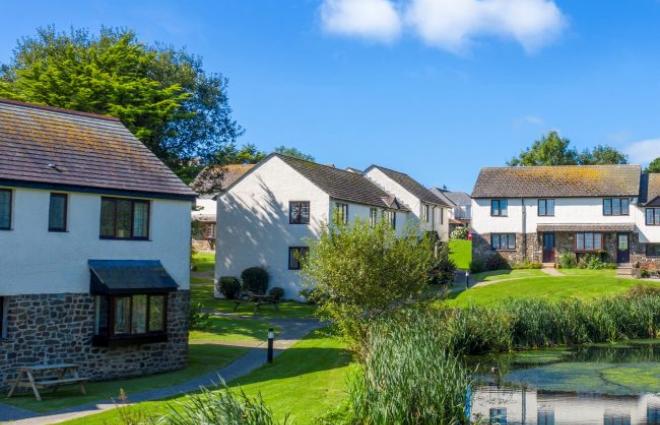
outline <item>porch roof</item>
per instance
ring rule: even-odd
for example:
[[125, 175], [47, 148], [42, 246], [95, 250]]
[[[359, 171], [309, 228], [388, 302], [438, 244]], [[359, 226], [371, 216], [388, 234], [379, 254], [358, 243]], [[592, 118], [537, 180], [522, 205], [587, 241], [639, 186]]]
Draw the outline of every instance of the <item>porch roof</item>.
[[89, 260], [88, 263], [91, 274], [90, 292], [95, 295], [118, 295], [156, 293], [162, 293], [176, 291], [178, 287], [177, 283], [173, 279], [158, 260]]
[[631, 232], [635, 231], [635, 225], [627, 223], [562, 223], [558, 224], [550, 223], [543, 224], [541, 223], [537, 225], [537, 232]]

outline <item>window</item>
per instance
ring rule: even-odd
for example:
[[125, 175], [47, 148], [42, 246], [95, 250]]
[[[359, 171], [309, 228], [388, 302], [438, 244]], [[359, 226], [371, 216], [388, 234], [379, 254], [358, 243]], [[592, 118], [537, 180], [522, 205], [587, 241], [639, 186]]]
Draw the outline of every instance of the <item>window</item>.
[[603, 201], [603, 215], [608, 216], [614, 216], [629, 215], [629, 198], [604, 198]]
[[383, 210], [383, 220], [390, 225], [392, 229], [396, 229], [396, 211], [392, 210]]
[[6, 338], [6, 311], [7, 311], [5, 303], [6, 303], [6, 299], [4, 297], [0, 297], [0, 338]]
[[508, 200], [504, 199], [500, 199], [502, 200], [491, 200], [491, 216], [508, 216]]
[[538, 199], [538, 216], [555, 216], [555, 199]]
[[647, 244], [646, 247], [646, 256], [649, 257], [660, 257], [660, 244]]
[[289, 204], [289, 224], [309, 224], [310, 220], [310, 201], [291, 201]]
[[646, 225], [660, 225], [660, 208], [646, 208], [645, 213], [646, 211]]
[[593, 233], [588, 232], [584, 233], [576, 233], [576, 251], [585, 252], [589, 252], [598, 251], [602, 250], [602, 246], [603, 238], [601, 233]]
[[338, 224], [346, 224], [348, 223], [349, 213], [349, 208], [348, 204], [344, 203], [339, 203], [338, 201], [335, 205], [335, 209], [336, 219]]
[[308, 247], [289, 247], [289, 251], [288, 270], [300, 270], [303, 262], [308, 253]]
[[49, 218], [48, 230], [51, 232], [65, 232], [67, 229], [67, 218], [68, 198], [68, 194], [50, 193]]
[[505, 425], [508, 423], [507, 418], [507, 408], [497, 407], [499, 408], [489, 408], [489, 424]]
[[552, 410], [538, 410], [537, 415], [537, 425], [555, 425], [555, 420], [554, 411]]
[[375, 227], [377, 223], [378, 219], [378, 209], [376, 208], [370, 208], [369, 217], [370, 226], [373, 227]]
[[[97, 345], [106, 345], [108, 340], [135, 339], [146, 337], [155, 336], [157, 341], [162, 341], [166, 330], [166, 294], [135, 294], [123, 296], [96, 296], [96, 309], [95, 340]], [[100, 340], [104, 343], [99, 344]]]
[[150, 206], [149, 201], [114, 198], [106, 198], [102, 198], [101, 213], [101, 222], [100, 237], [106, 239], [122, 239], [147, 240], [149, 236], [149, 214]]
[[12, 190], [0, 189], [0, 230], [11, 230], [12, 210]]
[[516, 235], [512, 233], [510, 234], [491, 234], [491, 247], [496, 250], [516, 250]]
[[422, 207], [422, 218], [424, 222], [429, 223], [431, 220], [431, 209], [430, 205], [424, 204]]

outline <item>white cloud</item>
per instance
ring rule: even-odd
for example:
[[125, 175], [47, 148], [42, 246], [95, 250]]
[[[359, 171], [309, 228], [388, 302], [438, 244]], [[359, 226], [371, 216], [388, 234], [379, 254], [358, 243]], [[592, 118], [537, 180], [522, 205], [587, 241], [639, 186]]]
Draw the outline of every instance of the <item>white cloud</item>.
[[394, 5], [388, 0], [324, 0], [321, 6], [321, 21], [324, 29], [331, 33], [349, 36], [355, 36], [380, 41], [389, 42], [395, 40], [401, 33], [401, 19]]
[[566, 19], [553, 0], [323, 0], [321, 7], [321, 17], [324, 29], [330, 33], [374, 39], [384, 41], [392, 41], [398, 38], [404, 25], [415, 33], [427, 44], [456, 53], [465, 52], [480, 37], [495, 36], [514, 40], [521, 44], [527, 52], [532, 52], [554, 40], [566, 25]]
[[655, 139], [648, 139], [632, 143], [625, 148], [625, 152], [629, 157], [631, 163], [647, 164], [654, 159], [660, 157], [660, 137]]
[[406, 16], [406, 22], [413, 27], [421, 38], [428, 44], [457, 53], [467, 50], [477, 38], [492, 35], [516, 40], [529, 52], [533, 52], [556, 38], [566, 24], [566, 20], [554, 2], [549, 0], [411, 0]]

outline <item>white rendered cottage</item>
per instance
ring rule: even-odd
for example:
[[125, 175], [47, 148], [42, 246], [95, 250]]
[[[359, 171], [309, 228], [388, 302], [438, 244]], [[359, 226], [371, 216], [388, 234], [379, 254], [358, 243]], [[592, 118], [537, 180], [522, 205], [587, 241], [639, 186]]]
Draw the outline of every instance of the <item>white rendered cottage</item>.
[[83, 376], [94, 379], [146, 374], [185, 367], [187, 354], [187, 315], [189, 299], [190, 243], [190, 213], [195, 194], [115, 118], [16, 102], [0, 100], [0, 332], [0, 387], [4, 386], [20, 366], [49, 363], [76, 363]]
[[[272, 286], [283, 287], [287, 298], [300, 299], [301, 281], [299, 274], [300, 264], [296, 259], [308, 249], [309, 240], [317, 238], [325, 225], [337, 214], [348, 224], [358, 218], [372, 222], [383, 219], [390, 222], [401, 233], [409, 221], [419, 222], [418, 214], [424, 210], [414, 197], [409, 198], [415, 212], [394, 193], [384, 189], [359, 172], [340, 169], [278, 154], [272, 154], [240, 178], [218, 197], [217, 212], [218, 216], [216, 262], [216, 280], [224, 276], [239, 276], [244, 269], [254, 266], [264, 266], [270, 274]], [[438, 229], [427, 222], [428, 230]], [[432, 223], [439, 223], [439, 218]]]
[[481, 170], [472, 194], [473, 257], [484, 259], [499, 254], [510, 262], [533, 261], [553, 264], [562, 252], [574, 252], [578, 257], [589, 253], [606, 253], [609, 261], [626, 265], [630, 264], [659, 263], [660, 255], [660, 174], [643, 174], [639, 165], [595, 165], [588, 166], [490, 167]]

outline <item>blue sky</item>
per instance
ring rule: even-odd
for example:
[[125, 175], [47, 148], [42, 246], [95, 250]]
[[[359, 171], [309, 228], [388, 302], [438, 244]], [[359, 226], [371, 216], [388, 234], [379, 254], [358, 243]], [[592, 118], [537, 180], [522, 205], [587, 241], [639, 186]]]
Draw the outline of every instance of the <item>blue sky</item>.
[[98, 29], [101, 25], [130, 27], [144, 40], [182, 46], [203, 57], [208, 72], [221, 72], [230, 79], [230, 98], [236, 120], [247, 130], [241, 141], [253, 143], [265, 150], [284, 144], [311, 154], [320, 162], [363, 168], [375, 163], [405, 171], [427, 185], [446, 185], [453, 189], [470, 191], [480, 167], [501, 165], [549, 129], [556, 129], [580, 149], [598, 144], [610, 144], [629, 153], [633, 162], [646, 162], [660, 154], [660, 0], [609, 1], [491, 0], [340, 0], [111, 1], [88, 0], [63, 2], [4, 0], [0, 17], [0, 62], [7, 62], [18, 38], [34, 34], [35, 27], [53, 24], [64, 31], [71, 26]]

